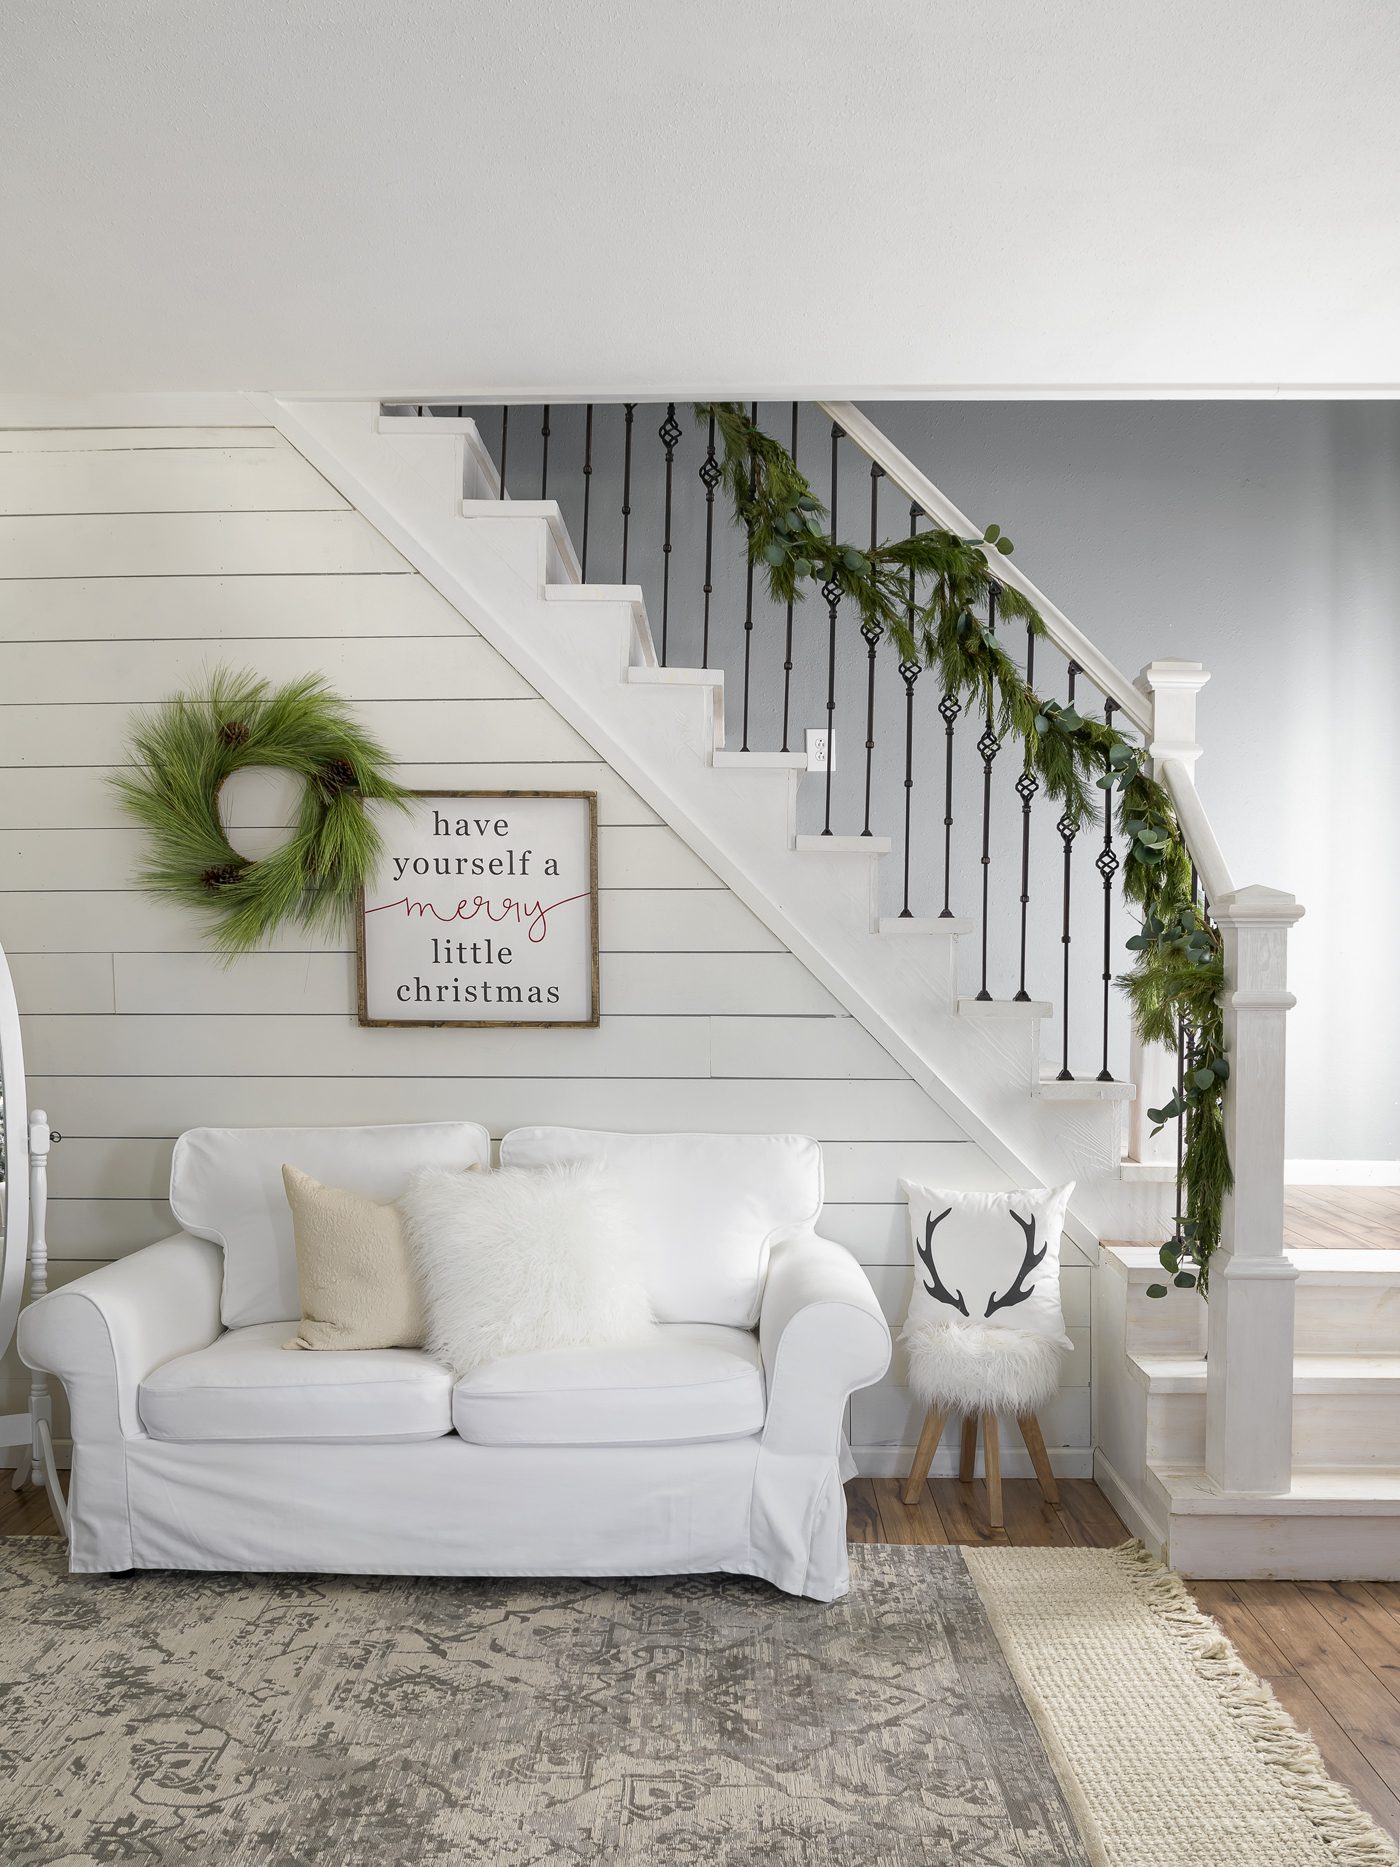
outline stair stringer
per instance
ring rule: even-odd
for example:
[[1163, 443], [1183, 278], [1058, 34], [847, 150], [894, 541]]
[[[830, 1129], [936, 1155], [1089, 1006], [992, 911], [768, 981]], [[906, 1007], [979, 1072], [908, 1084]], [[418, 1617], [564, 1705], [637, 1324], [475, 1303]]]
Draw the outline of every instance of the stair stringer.
[[723, 739], [722, 672], [660, 670], [638, 682], [628, 672], [654, 663], [636, 589], [578, 587], [578, 570], [553, 503], [448, 499], [470, 467], [460, 433], [393, 435], [378, 432], [375, 404], [254, 397], [259, 409], [697, 853], [972, 1141], [1016, 1183], [1078, 1183], [1066, 1229], [1092, 1256], [1101, 1237], [1160, 1236], [1162, 1188], [1119, 1179], [1118, 1118], [1111, 1104], [1055, 1104], [1038, 1096], [1038, 1022], [1033, 1018], [986, 1019], [960, 1016], [933, 996], [914, 942], [878, 932], [877, 857], [861, 849], [802, 851], [796, 845], [796, 770], [713, 763]]

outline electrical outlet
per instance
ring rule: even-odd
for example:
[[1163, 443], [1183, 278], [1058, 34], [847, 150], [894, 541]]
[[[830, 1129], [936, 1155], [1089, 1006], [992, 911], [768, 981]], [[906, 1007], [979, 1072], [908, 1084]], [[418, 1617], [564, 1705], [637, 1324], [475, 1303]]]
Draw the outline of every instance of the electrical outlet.
[[806, 729], [805, 734], [806, 751], [809, 771], [824, 772], [829, 768], [834, 771], [834, 736], [825, 729]]

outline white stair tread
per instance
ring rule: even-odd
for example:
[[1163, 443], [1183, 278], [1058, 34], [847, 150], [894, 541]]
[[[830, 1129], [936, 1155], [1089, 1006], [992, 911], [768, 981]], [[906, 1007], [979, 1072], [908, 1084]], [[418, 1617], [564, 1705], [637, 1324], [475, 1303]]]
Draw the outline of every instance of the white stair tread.
[[[1337, 1249], [1289, 1247], [1283, 1255], [1300, 1270], [1300, 1281], [1312, 1284], [1365, 1281], [1379, 1288], [1392, 1287], [1400, 1280], [1400, 1250]], [[1100, 1247], [1120, 1264], [1134, 1283], [1157, 1281], [1162, 1277], [1158, 1245], [1131, 1241], [1104, 1239]]]
[[724, 670], [660, 665], [644, 667], [630, 667], [627, 671], [627, 680], [633, 684], [682, 685], [722, 687], [724, 683]]
[[962, 1015], [982, 1017], [1032, 1018], [1039, 1019], [1047, 1018], [1052, 1015], [1053, 1007], [1049, 1002], [1030, 1000], [1023, 1001], [994, 999], [982, 1000], [974, 996], [965, 996], [957, 998], [957, 1012]]
[[887, 855], [892, 851], [892, 840], [886, 836], [799, 834], [794, 838], [794, 849], [804, 853]]
[[1132, 1084], [1115, 1081], [1101, 1082], [1091, 1078], [1062, 1081], [1055, 1078], [1041, 1078], [1034, 1092], [1047, 1100], [1123, 1102], [1135, 1099], [1135, 1088]]
[[445, 416], [389, 415], [381, 414], [375, 417], [376, 431], [380, 433], [411, 432], [428, 432], [440, 434], [472, 434], [479, 431], [479, 424], [471, 417]]
[[1289, 1493], [1270, 1495], [1221, 1494], [1199, 1467], [1153, 1464], [1150, 1472], [1167, 1494], [1173, 1514], [1250, 1516], [1327, 1515], [1379, 1515], [1400, 1517], [1400, 1469], [1383, 1467], [1326, 1467], [1294, 1469]]
[[711, 763], [716, 767], [726, 769], [775, 769], [797, 771], [805, 771], [809, 768], [806, 752], [738, 751], [715, 750]]
[[911, 934], [948, 937], [959, 936], [973, 932], [976, 925], [970, 920], [951, 916], [926, 918], [913, 916], [896, 916], [892, 917], [881, 917], [878, 922], [878, 930], [881, 934], [898, 935]]
[[[1400, 1353], [1352, 1355], [1301, 1355], [1294, 1358], [1294, 1393], [1336, 1394], [1388, 1392], [1400, 1400]], [[1130, 1364], [1152, 1394], [1186, 1394], [1206, 1391], [1206, 1366], [1204, 1358], [1149, 1355], [1129, 1355]]]
[[1120, 1164], [1120, 1175], [1124, 1181], [1131, 1183], [1174, 1183], [1176, 1176], [1175, 1163], [1168, 1161], [1152, 1161], [1142, 1162], [1125, 1158]]

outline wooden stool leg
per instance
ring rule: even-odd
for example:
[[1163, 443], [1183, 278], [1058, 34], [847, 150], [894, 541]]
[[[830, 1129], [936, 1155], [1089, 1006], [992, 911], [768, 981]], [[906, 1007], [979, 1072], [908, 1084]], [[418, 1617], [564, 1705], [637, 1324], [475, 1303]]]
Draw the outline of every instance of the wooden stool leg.
[[1057, 1486], [1037, 1418], [1032, 1414], [1018, 1416], [1018, 1425], [1030, 1457], [1045, 1500], [1052, 1505], [1057, 1505], [1059, 1501]]
[[928, 1475], [947, 1417], [946, 1410], [930, 1409], [924, 1423], [911, 1467], [902, 1492], [902, 1500], [907, 1506], [915, 1503]]
[[978, 1422], [976, 1414], [964, 1418], [962, 1424], [959, 1478], [962, 1483], [970, 1483], [974, 1480]]
[[1000, 1466], [999, 1428], [997, 1415], [988, 1411], [982, 1417], [985, 1476], [988, 1496], [989, 1525], [995, 1530], [1003, 1527], [1003, 1503]]

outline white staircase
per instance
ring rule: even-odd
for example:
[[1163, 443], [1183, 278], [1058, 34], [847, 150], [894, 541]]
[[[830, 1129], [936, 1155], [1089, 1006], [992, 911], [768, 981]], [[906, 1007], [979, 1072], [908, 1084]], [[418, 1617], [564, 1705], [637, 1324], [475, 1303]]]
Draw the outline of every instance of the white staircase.
[[890, 837], [798, 834], [797, 792], [807, 765], [804, 754], [735, 753], [725, 745], [724, 671], [659, 665], [639, 588], [582, 584], [573, 545], [554, 501], [499, 500], [496, 470], [473, 420], [379, 414], [371, 403], [268, 403], [268, 411], [298, 448], [421, 570], [701, 856], [959, 1125], [1015, 1179], [1033, 1182], [1077, 1181], [1070, 1232], [1092, 1254], [1101, 1236], [1160, 1238], [1174, 1199], [1166, 1174], [1123, 1176], [1129, 1084], [1042, 1081], [1039, 1039], [1048, 1004], [957, 997], [955, 944], [970, 923], [943, 919], [894, 922], [879, 915], [878, 865], [891, 850]]
[[1096, 1282], [1095, 1339], [1096, 1477], [1132, 1528], [1166, 1553], [1175, 1568], [1199, 1577], [1271, 1576], [1400, 1579], [1400, 1251], [1293, 1250], [1287, 1255], [1296, 1269], [1292, 1402], [1292, 1479], [1287, 1493], [1225, 1498], [1206, 1478], [1206, 1314], [1192, 1293], [1175, 1293], [1164, 1301], [1147, 1298], [1146, 1286], [1162, 1277], [1155, 1252], [1142, 1246], [1110, 1245], [1103, 1252]]

